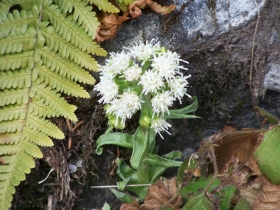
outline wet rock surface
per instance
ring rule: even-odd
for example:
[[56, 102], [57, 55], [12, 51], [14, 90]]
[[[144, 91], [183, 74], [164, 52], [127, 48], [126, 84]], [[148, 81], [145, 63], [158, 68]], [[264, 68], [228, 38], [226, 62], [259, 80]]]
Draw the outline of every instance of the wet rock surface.
[[[260, 106], [280, 117], [280, 109], [278, 105], [280, 101], [279, 72], [279, 54], [280, 44], [279, 35], [280, 31], [278, 15], [280, 11], [280, 4], [274, 1], [262, 0], [255, 1], [231, 0], [222, 0], [204, 1], [200, 0], [186, 1], [174, 0], [176, 1], [159, 1], [162, 5], [177, 4], [176, 10], [166, 16], [156, 14], [147, 9], [143, 11], [143, 15], [138, 18], [123, 23], [115, 38], [101, 45], [109, 52], [121, 51], [123, 46], [130, 46], [139, 41], [149, 41], [154, 39], [171, 50], [181, 54], [182, 59], [189, 61], [188, 70], [185, 74], [191, 74], [189, 92], [193, 96], [197, 96], [199, 101], [199, 107], [196, 113], [202, 119], [191, 119], [171, 121], [172, 126], [171, 130], [172, 136], [164, 133], [164, 140], [158, 138], [159, 152], [162, 155], [174, 150], [181, 150], [186, 157], [197, 150], [201, 141], [206, 139], [213, 134], [221, 130], [226, 123], [238, 128], [249, 127], [259, 128], [262, 118], [253, 111], [254, 106]], [[110, 194], [107, 190], [92, 190], [87, 191], [87, 196], [101, 193]], [[182, 104], [177, 103], [174, 107], [178, 108], [191, 103], [186, 98]], [[251, 59], [252, 59], [252, 76], [250, 80]], [[251, 80], [253, 91], [249, 89]], [[254, 44], [254, 51], [252, 56], [252, 48]], [[253, 41], [256, 30], [255, 42]], [[258, 8], [260, 13], [258, 17]]]

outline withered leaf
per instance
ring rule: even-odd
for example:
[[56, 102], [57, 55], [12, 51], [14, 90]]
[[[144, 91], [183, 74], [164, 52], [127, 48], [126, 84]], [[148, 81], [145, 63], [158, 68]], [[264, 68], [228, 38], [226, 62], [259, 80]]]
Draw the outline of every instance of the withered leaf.
[[225, 173], [229, 169], [229, 165], [233, 159], [237, 163], [248, 166], [252, 171], [252, 175], [256, 175], [261, 174], [260, 170], [255, 159], [253, 155], [253, 151], [258, 141], [258, 136], [263, 130], [249, 130], [247, 129], [243, 131], [228, 132], [224, 133], [219, 139], [219, 140], [215, 142], [216, 147], [215, 148], [215, 154], [217, 157], [217, 164], [219, 173]]
[[141, 9], [145, 8], [146, 4], [147, 5], [145, 0], [136, 0], [136, 1], [132, 3], [129, 7], [129, 11], [131, 16], [133, 17], [131, 18], [138, 18], [142, 13]]
[[140, 204], [136, 201], [132, 201], [131, 203], [126, 204], [126, 203], [121, 205], [120, 210], [141, 210]]
[[127, 17], [129, 13], [127, 12], [120, 16], [116, 13], [111, 13], [113, 14], [108, 15], [105, 13], [103, 13], [103, 14], [100, 21], [101, 23], [100, 27], [97, 30], [96, 40], [99, 42], [101, 42], [105, 40], [113, 38], [116, 35], [117, 31], [123, 22], [131, 18]]
[[176, 8], [176, 6], [177, 5], [173, 4], [169, 6], [162, 6], [151, 0], [146, 0], [147, 5], [154, 11], [157, 13], [164, 15], [167, 15], [168, 14]]
[[144, 6], [149, 6], [153, 11], [159, 14], [166, 15], [168, 14], [176, 8], [176, 6], [177, 5], [173, 4], [169, 6], [163, 6], [159, 4], [158, 4], [152, 0], [137, 0], [129, 6], [130, 16], [131, 14], [132, 18], [136, 18], [140, 16], [142, 13], [141, 9], [143, 9], [146, 7]]
[[256, 199], [253, 205], [253, 209], [256, 210], [264, 210], [262, 209], [271, 210], [280, 209], [280, 185], [275, 185], [270, 182], [265, 176], [261, 175], [258, 179], [258, 182], [262, 184], [262, 188], [261, 195], [262, 196], [257, 199]]
[[[182, 204], [182, 199], [180, 195], [178, 193], [180, 186], [176, 185], [177, 181], [176, 177], [171, 178], [173, 179], [169, 179], [159, 180], [154, 184], [150, 186], [148, 194], [145, 199], [143, 204], [141, 206], [142, 208], [150, 210], [151, 209], [158, 209], [163, 206], [165, 205], [174, 209], [174, 210], [179, 209]], [[173, 199], [171, 202], [169, 200]]]

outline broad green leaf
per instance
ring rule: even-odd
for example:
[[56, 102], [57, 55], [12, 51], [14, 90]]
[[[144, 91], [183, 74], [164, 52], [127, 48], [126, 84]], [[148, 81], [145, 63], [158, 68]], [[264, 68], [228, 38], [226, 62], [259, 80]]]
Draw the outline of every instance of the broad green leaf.
[[[149, 174], [150, 180], [152, 183], [155, 182], [155, 181], [168, 167], [159, 166], [153, 165], [152, 164], [149, 168]], [[173, 151], [167, 154], [163, 155], [163, 158], [169, 160], [174, 160], [174, 159], [179, 157], [180, 159], [182, 156], [182, 152], [180, 151]]]
[[113, 189], [110, 189], [116, 197], [120, 199], [121, 201], [125, 203], [129, 203], [137, 199], [134, 198], [134, 197], [127, 193], [121, 192], [117, 190], [112, 188]]
[[182, 210], [212, 210], [216, 209], [214, 205], [209, 201], [203, 193], [202, 193], [192, 197], [191, 197], [183, 207]]
[[[192, 182], [188, 183], [188, 185], [180, 190], [180, 193], [183, 198], [188, 199], [191, 197], [187, 194], [192, 194], [196, 195], [200, 193], [201, 193], [200, 190], [204, 190], [208, 185], [212, 179], [214, 177], [212, 176], [211, 176], [206, 179], [205, 180], [202, 176], [199, 180], [196, 181], [192, 180]], [[215, 178], [211, 184], [212, 185], [208, 188], [208, 192], [210, 192], [221, 183], [219, 179]]]
[[[148, 152], [147, 148], [149, 141], [149, 131], [148, 129], [143, 127], [144, 126], [139, 126], [134, 135], [133, 136], [133, 150], [132, 155], [130, 161], [131, 167], [136, 170], [137, 170], [143, 155], [143, 154]], [[142, 168], [141, 170], [143, 170]]]
[[220, 206], [220, 210], [227, 210], [229, 209], [232, 197], [235, 195], [236, 188], [235, 185], [230, 185], [226, 187], [221, 190]]
[[280, 126], [276, 126], [270, 130], [265, 132], [263, 138], [263, 140], [254, 153], [254, 157], [255, 157], [257, 161], [261, 171], [263, 173], [270, 179], [273, 184], [277, 184], [280, 183], [280, 152], [279, 154], [280, 148]]
[[98, 139], [96, 143], [96, 152], [99, 156], [103, 151], [103, 150], [102, 146], [111, 144], [120, 146], [131, 149], [133, 146], [133, 144], [132, 135], [127, 134], [123, 133], [115, 132], [117, 133], [108, 133], [101, 135]]
[[194, 102], [190, 105], [180, 109], [170, 110], [169, 109], [169, 113], [165, 113], [164, 116], [165, 119], [172, 119], [189, 118], [200, 118], [200, 117], [193, 115], [188, 115], [188, 113], [191, 113], [197, 110], [198, 106], [198, 102], [196, 97], [193, 97], [192, 99]]
[[182, 163], [181, 161], [170, 160], [166, 158], [156, 155], [149, 154], [148, 157], [143, 160], [144, 163], [151, 165], [166, 167], [180, 167]]
[[251, 210], [252, 208], [250, 204], [246, 199], [242, 198], [238, 201], [238, 202], [234, 209], [235, 210]]

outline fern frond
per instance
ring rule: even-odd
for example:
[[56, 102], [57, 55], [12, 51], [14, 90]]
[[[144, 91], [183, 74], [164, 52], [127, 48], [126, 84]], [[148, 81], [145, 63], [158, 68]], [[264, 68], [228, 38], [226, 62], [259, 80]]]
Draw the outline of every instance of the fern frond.
[[14, 53], [19, 53], [23, 51], [26, 51], [34, 49], [34, 46], [36, 41], [35, 36], [36, 36], [36, 32], [34, 28], [30, 26], [24, 34], [15, 34], [17, 33], [12, 34], [6, 38], [0, 39], [0, 53], [1, 55], [5, 54]]
[[18, 70], [10, 71], [6, 71], [0, 72], [0, 89], [19, 88], [23, 88], [32, 86], [31, 85], [31, 71], [28, 69], [20, 69]]
[[57, 2], [61, 10], [65, 14], [74, 12], [71, 16], [75, 22], [76, 20], [84, 29], [86, 33], [88, 33], [91, 38], [94, 39], [96, 35], [96, 31], [99, 24], [98, 20], [95, 15], [96, 15], [95, 12], [91, 11], [93, 7], [87, 6], [87, 1], [81, 0], [83, 1], [69, 0], [57, 0]]
[[[1, 145], [0, 150], [0, 154], [3, 155], [9, 155], [16, 154], [18, 151], [20, 147], [18, 146], [20, 145], [14, 144], [10, 144], [6, 145]], [[7, 171], [7, 167], [3, 168], [1, 165], [0, 170], [0, 174], [1, 172], [5, 172]]]
[[18, 119], [20, 120], [4, 121], [0, 122], [0, 133], [10, 133], [21, 132], [23, 129], [25, 125], [25, 120], [24, 120]]
[[23, 104], [27, 104], [29, 100], [29, 90], [28, 88], [25, 88], [21, 89], [5, 89], [4, 91], [0, 91], [0, 107], [3, 106], [11, 104], [16, 104], [20, 105]]
[[25, 152], [33, 157], [38, 158], [42, 158], [43, 156], [42, 152], [41, 151], [38, 146], [31, 142], [27, 141], [22, 141], [22, 148]]
[[43, 84], [38, 84], [40, 85], [33, 85], [31, 88], [30, 92], [30, 96], [32, 97], [36, 95], [41, 99], [43, 100], [45, 104], [54, 109], [59, 113], [60, 113], [60, 115], [70, 119], [72, 121], [77, 121], [77, 117], [75, 116], [74, 111], [76, 110], [76, 106], [68, 104], [61, 96], [60, 98], [60, 94], [56, 93], [57, 92], [51, 89], [53, 88], [47, 87]]
[[16, 53], [18, 54], [2, 55], [0, 57], [0, 71], [9, 70], [13, 70], [21, 68], [23, 69], [28, 67], [31, 68], [33, 64], [33, 51], [26, 51], [28, 52]]
[[127, 5], [131, 4], [136, 0], [117, 0], [118, 2], [123, 3]]
[[92, 41], [92, 39], [83, 31], [83, 27], [80, 26], [73, 20], [72, 15], [65, 17], [65, 15], [60, 14], [60, 10], [58, 6], [53, 4], [48, 7], [45, 7], [43, 11], [42, 16], [44, 21], [49, 21], [53, 26], [56, 32], [64, 39], [68, 42], [70, 42], [83, 51], [94, 54], [102, 56], [106, 56], [107, 52], [98, 45]]
[[94, 79], [89, 73], [73, 62], [66, 59], [58, 56], [53, 52], [46, 47], [42, 48], [44, 49], [38, 49], [38, 51], [42, 57], [43, 64], [48, 68], [60, 74], [61, 76], [69, 78], [72, 80], [81, 82], [87, 84], [94, 84], [95, 80]]
[[33, 113], [33, 114], [38, 116], [39, 117], [49, 118], [52, 117], [56, 117], [60, 116], [59, 112], [58, 112], [50, 107], [44, 104], [43, 100], [36, 100], [34, 97], [32, 100], [32, 103], [29, 104], [29, 108], [28, 113]]
[[84, 90], [81, 86], [74, 82], [66, 78], [61, 76], [55, 72], [51, 71], [44, 66], [39, 66], [34, 68], [34, 70], [33, 70], [35, 74], [38, 74], [37, 81], [39, 81], [42, 83], [44, 83], [49, 86], [56, 90], [58, 92], [63, 92], [63, 93], [77, 97], [88, 98], [90, 97], [87, 91]]
[[13, 13], [8, 13], [7, 17], [0, 25], [0, 39], [8, 36], [11, 34], [24, 34], [29, 26], [31, 26], [35, 28], [37, 27], [38, 15], [35, 11], [30, 11], [28, 12], [24, 10], [18, 12], [18, 10], [14, 10]]
[[106, 0], [100, 1], [93, 0], [0, 0], [0, 103], [0, 156], [4, 163], [0, 165], [0, 209], [7, 210], [11, 205], [12, 196], [15, 192], [15, 188], [25, 177], [35, 165], [34, 158], [39, 158], [43, 156], [39, 146], [53, 146], [52, 138], [63, 139], [64, 135], [57, 126], [45, 118], [62, 116], [73, 121], [77, 120], [74, 112], [76, 107], [68, 103], [62, 94], [79, 97], [89, 97], [88, 93], [78, 83], [92, 84], [96, 81], [87, 70], [98, 71], [98, 64], [89, 54], [102, 55], [108, 54], [98, 44], [93, 41], [99, 24], [97, 17], [88, 3], [89, 1], [105, 11], [119, 11]]
[[97, 6], [99, 10], [101, 10], [105, 11], [109, 13], [116, 13], [120, 12], [118, 8], [113, 5], [109, 2], [107, 1], [109, 0], [101, 0], [103, 1], [97, 0], [88, 0], [88, 2]]
[[27, 106], [26, 104], [21, 104], [23, 105], [12, 105], [6, 106], [1, 109], [0, 110], [0, 122], [3, 121], [10, 121], [20, 119], [22, 120], [26, 118], [26, 114]]
[[24, 130], [23, 135], [25, 139], [29, 142], [31, 142], [35, 145], [46, 146], [53, 146], [53, 141], [46, 135], [42, 133], [36, 131], [27, 127]]
[[29, 114], [27, 119], [26, 122], [26, 123], [28, 127], [33, 129], [42, 133], [50, 136], [57, 139], [63, 139], [64, 137], [64, 135], [62, 131], [55, 125], [49, 121], [31, 114]]
[[24, 152], [19, 152], [17, 158], [21, 163], [30, 168], [34, 168], [35, 167], [35, 163], [34, 158]]
[[[1, 146], [5, 144], [17, 144], [19, 143], [21, 139], [21, 135], [23, 134], [19, 133], [15, 133], [9, 134], [5, 133], [7, 134], [0, 134], [0, 144]], [[1, 152], [0, 154], [1, 156]]]
[[46, 43], [50, 49], [54, 51], [54, 52], [58, 52], [63, 58], [68, 58], [74, 61], [77, 65], [81, 65], [81, 67], [84, 67], [90, 70], [95, 71], [98, 69], [98, 65], [96, 61], [87, 53], [76, 47], [72, 44], [67, 41], [60, 36], [58, 36], [54, 31], [54, 27], [50, 26], [41, 30], [46, 40]]

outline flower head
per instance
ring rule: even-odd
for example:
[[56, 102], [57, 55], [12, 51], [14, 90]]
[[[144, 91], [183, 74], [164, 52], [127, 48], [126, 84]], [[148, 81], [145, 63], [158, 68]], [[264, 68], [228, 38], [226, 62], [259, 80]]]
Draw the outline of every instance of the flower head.
[[163, 139], [164, 139], [160, 132], [166, 131], [169, 135], [172, 135], [168, 132], [168, 128], [171, 127], [171, 123], [170, 125], [165, 119], [161, 118], [155, 118], [152, 123], [151, 128], [153, 128], [157, 134], [158, 133], [161, 137]]
[[138, 84], [142, 85], [143, 89], [142, 93], [146, 94], [149, 93], [156, 93], [160, 88], [164, 86], [163, 78], [156, 72], [151, 70], [147, 70], [141, 77], [140, 75], [140, 82]]
[[168, 107], [172, 105], [174, 100], [172, 95], [170, 91], [167, 91], [160, 93], [154, 96], [151, 101], [154, 114], [155, 114], [159, 115], [161, 112], [162, 116], [165, 112], [169, 112]]
[[101, 92], [97, 95], [102, 95], [98, 102], [101, 103], [108, 103], [112, 101], [118, 94], [118, 87], [116, 83], [115, 84], [112, 77], [105, 76], [101, 76], [100, 79], [100, 83], [97, 84], [94, 88], [94, 90]]
[[141, 109], [141, 103], [140, 99], [135, 93], [125, 92], [117, 98], [110, 102], [110, 106], [106, 111], [107, 114], [113, 113], [112, 114], [116, 115], [117, 121], [115, 122], [118, 122], [118, 119], [121, 119], [121, 124], [124, 125], [126, 120], [126, 119], [130, 119], [135, 112], [140, 109]]
[[140, 76], [140, 75], [142, 72], [142, 67], [141, 69], [138, 65], [134, 65], [132, 66], [127, 69], [123, 71], [123, 76], [125, 77], [126, 81], [130, 81], [137, 80]]
[[133, 48], [129, 48], [130, 52], [130, 55], [135, 58], [137, 58], [141, 61], [145, 61], [149, 59], [150, 59], [150, 57], [156, 53], [156, 51], [160, 50], [160, 46], [159, 43], [155, 43], [157, 44], [153, 45], [153, 40], [149, 43], [147, 42], [146, 44], [142, 43], [142, 42], [137, 45], [132, 47]]
[[187, 80], [191, 75], [187, 76], [177, 76], [171, 79], [169, 83], [169, 86], [171, 90], [172, 95], [173, 93], [174, 98], [179, 100], [181, 104], [181, 100], [185, 94], [186, 95], [189, 97], [192, 97], [186, 93], [187, 89], [186, 86], [188, 85], [188, 81]]

